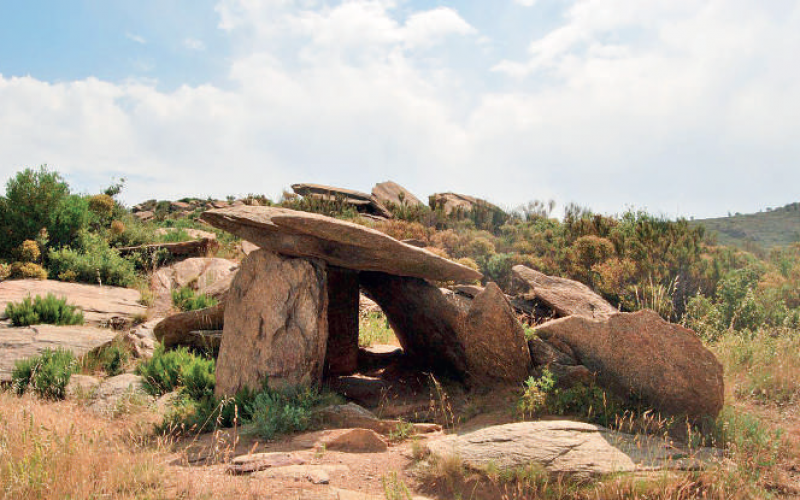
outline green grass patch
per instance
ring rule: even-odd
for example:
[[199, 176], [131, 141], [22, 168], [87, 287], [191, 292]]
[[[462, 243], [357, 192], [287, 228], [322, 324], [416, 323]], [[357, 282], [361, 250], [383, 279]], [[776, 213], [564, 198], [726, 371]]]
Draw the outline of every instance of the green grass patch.
[[72, 375], [76, 370], [77, 364], [75, 357], [70, 351], [59, 349], [55, 350], [47, 349], [39, 355], [16, 362], [12, 375], [12, 386], [17, 394], [21, 395], [30, 390], [42, 398], [53, 400], [64, 399], [66, 387]]
[[188, 287], [183, 287], [179, 289], [172, 291], [172, 299], [173, 305], [183, 312], [198, 310], [214, 306], [218, 303], [218, 300], [206, 294], [201, 294]]

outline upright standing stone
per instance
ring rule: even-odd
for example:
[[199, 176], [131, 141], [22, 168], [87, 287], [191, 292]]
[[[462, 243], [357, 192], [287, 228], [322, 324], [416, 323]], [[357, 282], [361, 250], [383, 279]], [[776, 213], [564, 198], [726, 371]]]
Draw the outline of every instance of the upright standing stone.
[[325, 367], [326, 375], [348, 375], [354, 373], [358, 367], [359, 311], [359, 289], [358, 272], [337, 267], [329, 266], [327, 275], [328, 311], [328, 340]]
[[328, 301], [326, 279], [326, 265], [320, 261], [285, 257], [263, 250], [258, 250], [246, 257], [232, 283], [225, 311], [224, 330], [216, 372], [216, 396], [232, 395], [244, 387], [258, 389], [266, 377], [270, 387], [277, 388], [296, 385], [313, 385], [321, 382], [328, 333], [327, 314]]
[[510, 383], [521, 383], [528, 377], [531, 364], [531, 358], [522, 325], [518, 321], [508, 300], [496, 284], [491, 282], [476, 296], [471, 305], [461, 337], [467, 361], [469, 378], [472, 383], [478, 385], [490, 384], [499, 381]]

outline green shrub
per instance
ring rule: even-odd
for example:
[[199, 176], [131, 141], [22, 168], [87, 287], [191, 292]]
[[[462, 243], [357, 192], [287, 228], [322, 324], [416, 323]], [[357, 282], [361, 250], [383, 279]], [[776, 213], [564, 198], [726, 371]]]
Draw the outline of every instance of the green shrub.
[[[147, 392], [155, 396], [161, 396], [184, 385], [184, 373], [188, 372], [195, 363], [202, 358], [192, 353], [185, 347], [168, 351], [160, 344], [156, 349], [152, 358], [139, 364], [136, 371], [144, 380], [144, 386]], [[209, 360], [211, 364], [210, 369], [213, 375], [213, 360]], [[213, 377], [211, 383], [211, 392], [213, 392]]]
[[124, 343], [115, 341], [111, 344], [98, 350], [86, 354], [80, 360], [80, 372], [88, 374], [93, 374], [101, 371], [108, 376], [114, 376], [123, 373], [131, 357], [131, 353], [129, 348]]
[[313, 423], [313, 408], [331, 403], [331, 398], [315, 389], [308, 387], [295, 387], [281, 390], [264, 389], [256, 395], [252, 403], [247, 409], [250, 419], [259, 435], [267, 439], [271, 439], [278, 435], [307, 430]]
[[17, 394], [23, 395], [29, 388], [42, 398], [56, 400], [65, 398], [65, 389], [76, 366], [75, 356], [69, 351], [61, 349], [54, 350], [46, 349], [38, 356], [16, 362], [12, 375], [12, 385]]
[[53, 294], [49, 294], [44, 298], [38, 295], [33, 299], [29, 296], [23, 299], [22, 303], [9, 303], [6, 308], [5, 313], [12, 321], [15, 326], [26, 326], [35, 324], [80, 325], [84, 323], [84, 318], [82, 313], [76, 306], [68, 305], [65, 298], [57, 298]]
[[63, 280], [90, 283], [99, 283], [126, 287], [132, 285], [135, 280], [135, 272], [133, 263], [121, 257], [116, 249], [110, 248], [107, 242], [98, 235], [83, 231], [77, 240], [76, 249], [68, 247], [51, 251], [49, 255], [50, 272]]
[[25, 240], [34, 240], [42, 228], [51, 226], [51, 217], [58, 212], [59, 203], [70, 194], [68, 185], [58, 173], [49, 171], [46, 166], [42, 166], [37, 169], [26, 169], [18, 173], [7, 182], [5, 196], [0, 198], [0, 255], [9, 256], [12, 250], [17, 247]]
[[185, 312], [203, 309], [214, 306], [219, 302], [216, 299], [205, 294], [199, 294], [187, 286], [179, 289], [172, 291], [172, 302], [181, 311]]

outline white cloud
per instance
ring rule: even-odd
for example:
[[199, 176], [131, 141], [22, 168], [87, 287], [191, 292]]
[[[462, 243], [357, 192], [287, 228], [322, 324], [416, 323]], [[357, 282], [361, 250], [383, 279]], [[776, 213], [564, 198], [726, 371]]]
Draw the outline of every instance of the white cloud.
[[[0, 77], [0, 182], [22, 167], [47, 163], [75, 178], [106, 183], [112, 174], [129, 176], [128, 199], [259, 193], [275, 196], [292, 182], [312, 181], [368, 190], [376, 182], [393, 178], [422, 197], [438, 190], [453, 190], [482, 196], [509, 207], [537, 197], [576, 201], [604, 211], [617, 211], [629, 203], [669, 213], [724, 214], [727, 210], [744, 211], [796, 201], [800, 172], [796, 125], [800, 120], [800, 69], [793, 60], [800, 45], [800, 9], [790, 2], [754, 3], [743, 0], [712, 0], [699, 6], [692, 0], [655, 0], [651, 2], [580, 0], [570, 5], [560, 25], [531, 41], [524, 58], [498, 60], [493, 74], [468, 72], [447, 55], [461, 43], [480, 51], [486, 34], [448, 7], [409, 12], [405, 3], [360, 0], [326, 3], [315, 0], [222, 0], [216, 9], [234, 47], [226, 86], [183, 87], [167, 93], [146, 82], [110, 83], [95, 79], [51, 84], [28, 77]], [[500, 39], [491, 53], [504, 49]]]
[[535, 5], [537, 0], [512, 0], [516, 3], [523, 6], [527, 7], [531, 7]]
[[126, 33], [125, 36], [128, 39], [142, 45], [146, 44], [147, 42], [145, 38], [139, 35], [134, 34], [130, 33]]
[[205, 51], [206, 47], [205, 43], [201, 40], [189, 37], [183, 40], [183, 46], [189, 50], [198, 51]]

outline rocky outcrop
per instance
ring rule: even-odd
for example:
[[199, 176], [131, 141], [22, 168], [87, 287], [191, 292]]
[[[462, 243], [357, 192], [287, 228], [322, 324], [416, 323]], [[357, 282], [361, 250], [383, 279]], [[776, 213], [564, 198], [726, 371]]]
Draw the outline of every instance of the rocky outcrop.
[[195, 257], [197, 258], [189, 258], [158, 270], [154, 273], [151, 282], [154, 294], [158, 297], [165, 297], [171, 301], [171, 292], [184, 287], [189, 287], [200, 293], [206, 294], [218, 299], [222, 298], [227, 292], [234, 275], [238, 269], [238, 264], [228, 259]]
[[503, 212], [500, 208], [484, 200], [479, 199], [472, 196], [449, 192], [447, 193], [437, 193], [430, 196], [430, 205], [431, 209], [436, 210], [440, 209], [444, 211], [445, 215], [449, 215], [455, 211], [468, 212], [479, 206], [483, 206], [493, 211]]
[[128, 347], [135, 358], [151, 358], [154, 354], [156, 339], [154, 331], [157, 324], [161, 322], [161, 317], [136, 326], [128, 331], [121, 333], [119, 337], [122, 342]]
[[559, 318], [572, 315], [590, 318], [607, 318], [618, 312], [615, 308], [585, 285], [573, 280], [557, 277], [552, 277], [522, 265], [517, 265], [512, 268], [513, 288], [514, 293], [521, 294], [527, 298], [540, 300], [555, 310]]
[[320, 199], [326, 201], [332, 201], [341, 200], [344, 202], [368, 213], [382, 217], [391, 218], [392, 214], [376, 197], [369, 194], [344, 188], [340, 188], [316, 184], [302, 183], [292, 185], [292, 188], [295, 193], [304, 197]]
[[376, 271], [399, 276], [409, 276], [438, 281], [470, 282], [483, 277], [479, 272], [433, 254], [425, 250], [404, 244], [376, 230], [316, 214], [271, 207], [256, 207], [242, 206], [205, 212], [201, 218], [214, 226], [223, 229], [276, 253], [289, 256], [320, 259], [332, 265], [359, 271]]
[[468, 375], [473, 384], [489, 385], [493, 382], [520, 383], [528, 377], [531, 363], [531, 359], [524, 332], [505, 296], [495, 283], [489, 283], [484, 290], [476, 296], [471, 305], [460, 338], [465, 353]]
[[199, 335], [192, 332], [223, 330], [226, 304], [223, 302], [209, 308], [181, 313], [165, 318], [155, 325], [153, 332], [156, 339], [167, 348], [182, 346], [202, 348], [208, 347], [205, 340]]
[[393, 181], [386, 181], [375, 185], [372, 190], [372, 196], [384, 205], [409, 206], [416, 206], [423, 205], [423, 202], [406, 189]]
[[82, 310], [87, 325], [104, 326], [121, 322], [130, 324], [135, 317], [144, 316], [147, 310], [144, 306], [140, 304], [141, 294], [135, 290], [124, 288], [105, 286], [62, 282], [58, 281], [25, 279], [27, 280], [9, 280], [0, 282], [0, 316], [4, 315], [7, 304], [20, 302], [26, 297], [39, 295], [43, 297], [50, 293], [58, 297], [63, 297], [67, 299], [68, 304], [77, 306]]
[[505, 471], [537, 465], [554, 476], [564, 475], [577, 479], [588, 479], [615, 473], [661, 470], [694, 470], [721, 461], [721, 453], [712, 449], [689, 450], [678, 447], [671, 440], [655, 436], [639, 435], [635, 436], [612, 431], [596, 425], [569, 421], [537, 421], [487, 427], [467, 434], [450, 436], [429, 442], [427, 446], [431, 453], [439, 457], [456, 457], [468, 467], [477, 470], [495, 469]]
[[19, 327], [15, 328], [0, 326], [0, 382], [9, 382], [15, 365], [16, 361], [29, 358], [38, 355], [46, 349], [65, 349], [71, 351], [77, 357], [110, 344], [118, 332], [110, 329], [87, 326], [69, 326], [35, 325], [28, 327]]
[[549, 344], [562, 343], [569, 347], [578, 363], [584, 366], [595, 375], [598, 384], [620, 397], [633, 403], [641, 403], [665, 414], [686, 416], [694, 420], [716, 417], [723, 406], [724, 398], [723, 368], [716, 358], [702, 343], [695, 333], [683, 327], [665, 322], [656, 312], [645, 310], [634, 313], [619, 313], [602, 320], [594, 320], [578, 316], [573, 316], [544, 323], [536, 328], [536, 334]]
[[324, 358], [328, 336], [327, 311], [328, 303], [325, 264], [321, 261], [284, 257], [262, 249], [248, 255], [232, 283], [225, 309], [223, 337], [217, 362], [216, 381], [216, 396], [232, 395], [244, 387], [259, 388], [265, 379], [272, 388], [299, 385], [315, 385], [321, 381]]

